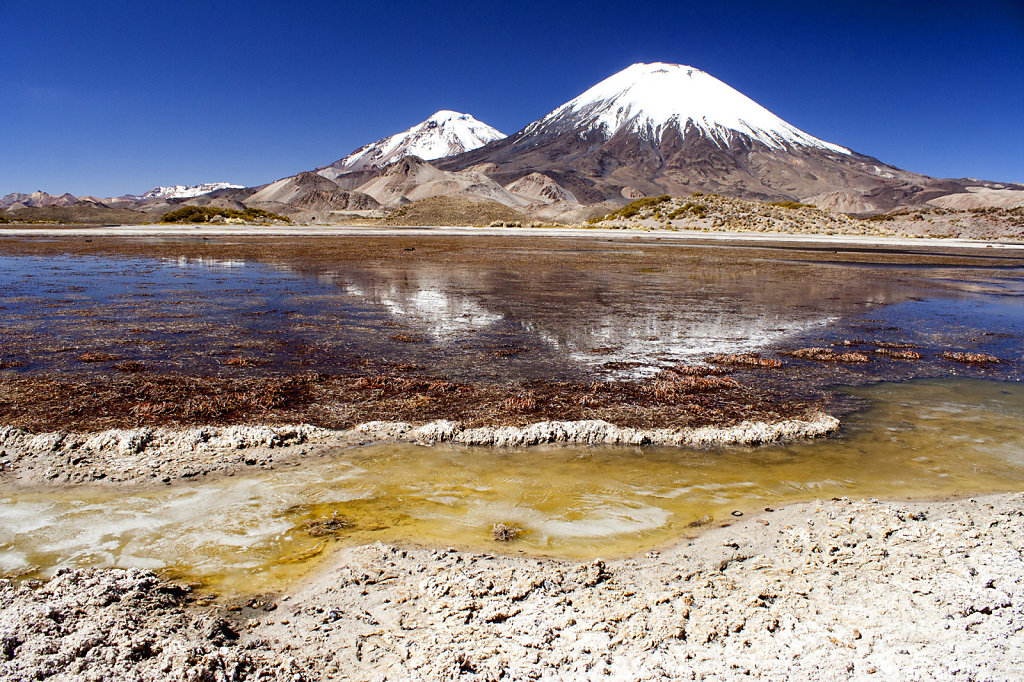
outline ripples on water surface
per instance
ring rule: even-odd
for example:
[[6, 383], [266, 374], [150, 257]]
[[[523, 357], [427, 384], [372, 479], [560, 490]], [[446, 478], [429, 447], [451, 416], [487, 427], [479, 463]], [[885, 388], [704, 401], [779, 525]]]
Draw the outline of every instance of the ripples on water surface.
[[[503, 450], [385, 444], [343, 451], [305, 467], [142, 492], [92, 493], [74, 489], [30, 494], [0, 494], [0, 572], [15, 573], [64, 565], [135, 566], [169, 570], [223, 590], [247, 592], [273, 588], [299, 575], [316, 562], [304, 558], [335, 543], [408, 542], [583, 558], [620, 555], [660, 546], [692, 531], [688, 524], [706, 515], [724, 521], [734, 509], [749, 511], [793, 501], [835, 496], [928, 497], [1024, 489], [1024, 386], [1018, 383], [959, 380], [884, 384], [852, 391], [870, 401], [869, 408], [849, 418], [842, 438], [761, 448], [706, 451], [647, 448], [547, 448]], [[335, 512], [354, 522], [336, 541], [310, 536], [303, 529], [311, 519], [329, 517]], [[499, 546], [488, 538], [495, 522], [514, 522], [528, 530], [521, 540]]]

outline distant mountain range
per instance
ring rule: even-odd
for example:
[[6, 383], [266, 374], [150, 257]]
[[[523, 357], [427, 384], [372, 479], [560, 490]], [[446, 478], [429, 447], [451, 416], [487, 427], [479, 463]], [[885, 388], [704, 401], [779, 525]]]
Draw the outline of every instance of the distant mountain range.
[[80, 198], [67, 193], [60, 195], [54, 196], [40, 190], [30, 193], [13, 193], [0, 197], [0, 207], [5, 208], [57, 206], [64, 206], [71, 205], [80, 201]]
[[960, 208], [1024, 205], [1024, 185], [967, 179], [938, 179], [900, 169], [802, 131], [709, 74], [683, 64], [635, 64], [601, 82], [509, 137], [468, 114], [442, 110], [407, 130], [363, 146], [331, 164], [256, 187], [245, 188], [227, 183], [158, 187], [143, 194], [112, 198], [11, 194], [0, 200], [9, 213], [40, 206], [90, 204], [157, 215], [183, 203], [233, 208], [260, 207], [303, 220], [331, 220], [340, 214], [395, 209], [426, 199], [496, 203], [533, 218], [576, 221], [604, 213], [638, 197], [665, 193], [679, 195], [700, 191], [756, 200], [794, 200], [853, 214], [879, 213], [899, 207], [943, 206]]
[[158, 186], [140, 195], [129, 194], [118, 197], [102, 199], [91, 196], [78, 197], [67, 193], [57, 196], [39, 190], [30, 194], [13, 193], [0, 197], [0, 208], [16, 209], [27, 207], [36, 208], [54, 206], [71, 206], [84, 203], [91, 204], [108, 204], [139, 203], [151, 200], [184, 199], [198, 197], [221, 189], [244, 189], [244, 186], [223, 182], [188, 185]]

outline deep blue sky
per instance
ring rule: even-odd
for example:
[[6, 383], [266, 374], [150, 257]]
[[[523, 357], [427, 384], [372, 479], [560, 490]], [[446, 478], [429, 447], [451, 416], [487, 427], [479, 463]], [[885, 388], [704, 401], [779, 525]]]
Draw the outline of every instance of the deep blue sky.
[[146, 190], [154, 185], [222, 180], [255, 185], [331, 162], [359, 145], [409, 127], [441, 108], [468, 112], [510, 134], [607, 76], [638, 60], [679, 62], [706, 70], [805, 131], [907, 169], [934, 175], [1024, 182], [1024, 0], [773, 2], [487, 2], [191, 2], [0, 0], [0, 193], [40, 190], [105, 196]]

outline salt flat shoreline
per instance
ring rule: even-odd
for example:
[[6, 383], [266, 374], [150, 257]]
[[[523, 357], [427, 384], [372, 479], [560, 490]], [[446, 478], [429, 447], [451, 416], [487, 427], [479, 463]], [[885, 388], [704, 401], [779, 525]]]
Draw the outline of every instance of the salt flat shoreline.
[[870, 235], [838, 235], [682, 230], [650, 230], [566, 227], [521, 228], [483, 227], [343, 225], [335, 226], [259, 226], [128, 225], [124, 226], [38, 226], [0, 227], [0, 237], [82, 236], [109, 237], [113, 236], [132, 237], [279, 237], [300, 236], [304, 237], [477, 236], [619, 239], [649, 238], [663, 241], [704, 242], [740, 245], [776, 244], [830, 247], [841, 246], [892, 248], [909, 248], [996, 249], [1014, 251], [1024, 251], [1024, 242], [925, 237], [919, 238]]
[[157, 483], [165, 484], [287, 465], [296, 465], [345, 447], [387, 442], [399, 442], [432, 445], [442, 443], [491, 447], [528, 447], [550, 444], [589, 446], [596, 445], [702, 447], [733, 445], [756, 445], [826, 436], [840, 428], [839, 419], [820, 412], [803, 419], [788, 419], [775, 422], [743, 422], [735, 426], [649, 429], [621, 428], [601, 420], [537, 422], [526, 426], [500, 426], [464, 428], [457, 422], [440, 420], [419, 424], [379, 421], [364, 423], [349, 429], [329, 429], [305, 424], [277, 426], [257, 424], [252, 425], [117, 429], [83, 433], [63, 432], [34, 433], [13, 427], [0, 427], [0, 485], [29, 487], [92, 484], [107, 486], [136, 486]]
[[1024, 493], [927, 502], [887, 502], [841, 499], [805, 503], [717, 523], [665, 550], [622, 560], [579, 562], [504, 553], [485, 553], [380, 544], [340, 549], [312, 576], [286, 593], [207, 602], [143, 570], [67, 569], [43, 584], [0, 581], [0, 679], [22, 681], [59, 673], [67, 678], [117, 680], [209, 679], [260, 680], [385, 679], [724, 679], [747, 676], [769, 679], [1019, 679], [1024, 648]]

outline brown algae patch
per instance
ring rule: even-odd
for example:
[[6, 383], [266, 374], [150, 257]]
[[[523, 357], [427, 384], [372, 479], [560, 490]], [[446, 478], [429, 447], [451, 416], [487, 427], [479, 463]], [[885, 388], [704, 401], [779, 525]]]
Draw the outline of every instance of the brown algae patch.
[[699, 373], [682, 373], [670, 368], [649, 379], [630, 381], [561, 382], [539, 381], [498, 384], [461, 382], [397, 372], [359, 376], [315, 374], [234, 377], [122, 372], [99, 376], [7, 376], [0, 384], [0, 424], [41, 432], [48, 431], [194, 425], [226, 425], [242, 423], [313, 423], [326, 428], [349, 428], [365, 422], [386, 421], [425, 422], [435, 420], [458, 421], [467, 427], [522, 426], [546, 420], [572, 421], [603, 420], [624, 428], [647, 429], [665, 428], [730, 427], [746, 421], [772, 423], [787, 420], [811, 419], [825, 407], [823, 401], [775, 391], [723, 376], [709, 368]]

